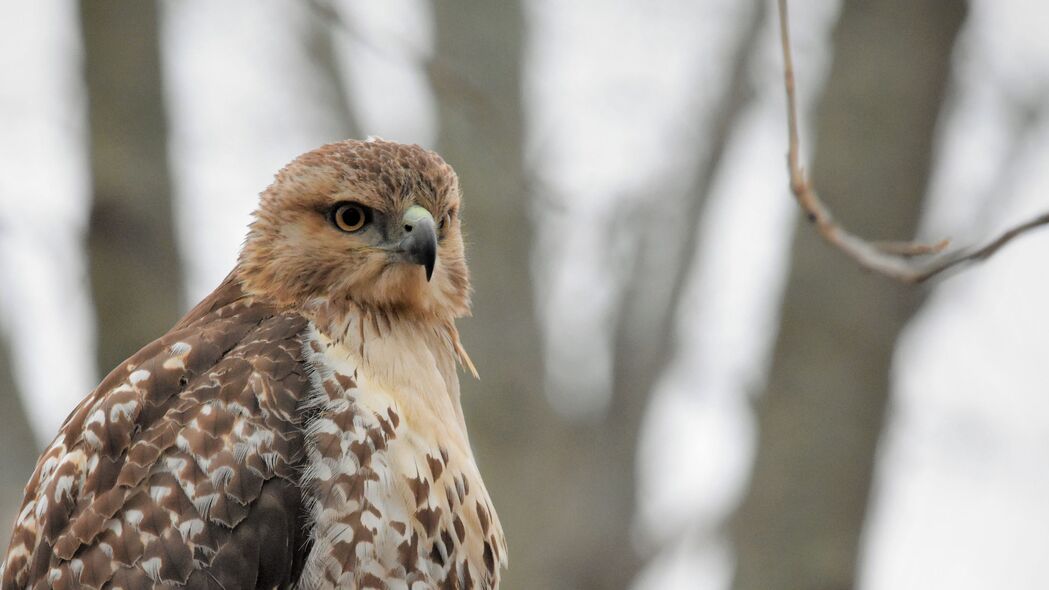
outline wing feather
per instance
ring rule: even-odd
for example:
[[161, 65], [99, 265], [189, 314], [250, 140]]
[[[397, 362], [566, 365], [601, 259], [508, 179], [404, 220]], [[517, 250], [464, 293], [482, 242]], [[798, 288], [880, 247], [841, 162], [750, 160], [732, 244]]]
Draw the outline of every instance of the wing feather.
[[38, 464], [30, 482], [3, 567], [1, 588], [57, 587], [138, 588], [152, 585], [226, 588], [243, 587], [248, 579], [269, 587], [288, 587], [297, 578], [307, 537], [297, 481], [305, 451], [297, 410], [310, 385], [301, 354], [306, 319], [246, 299], [233, 276], [163, 337], [151, 343], [112, 371], [72, 414]]

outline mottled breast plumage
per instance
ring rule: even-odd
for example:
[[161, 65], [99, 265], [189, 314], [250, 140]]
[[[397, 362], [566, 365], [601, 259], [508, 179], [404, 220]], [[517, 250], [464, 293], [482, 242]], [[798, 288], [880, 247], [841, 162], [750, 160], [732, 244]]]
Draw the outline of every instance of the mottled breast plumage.
[[[458, 426], [453, 416], [442, 416], [443, 409], [453, 410], [442, 390], [434, 407], [411, 407], [413, 397], [422, 395], [410, 385], [391, 389], [367, 371], [358, 349], [333, 342], [312, 328], [307, 339], [306, 353], [313, 370], [314, 389], [308, 404], [313, 412], [306, 429], [307, 463], [303, 484], [313, 526], [313, 547], [305, 565], [301, 588], [388, 588], [392, 590], [438, 588], [496, 588], [500, 569], [506, 560], [505, 540], [465, 438], [452, 434]], [[425, 387], [426, 379], [417, 374], [415, 384]], [[428, 386], [442, 387], [436, 378]], [[393, 332], [385, 338], [397, 340]]]

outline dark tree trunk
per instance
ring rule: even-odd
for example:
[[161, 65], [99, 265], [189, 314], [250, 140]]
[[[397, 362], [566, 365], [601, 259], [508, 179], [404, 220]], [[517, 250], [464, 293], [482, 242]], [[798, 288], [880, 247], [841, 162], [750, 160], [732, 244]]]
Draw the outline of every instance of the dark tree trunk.
[[555, 530], [552, 502], [565, 490], [550, 488], [558, 456], [539, 459], [535, 449], [549, 449], [558, 442], [562, 429], [542, 397], [543, 372], [530, 262], [533, 235], [529, 199], [524, 183], [521, 96], [521, 66], [524, 25], [519, 1], [441, 0], [434, 3], [437, 39], [435, 56], [429, 65], [429, 75], [438, 100], [440, 129], [438, 151], [459, 173], [464, 191], [464, 226], [474, 289], [473, 318], [459, 322], [463, 340], [481, 375], [481, 380], [463, 379], [463, 404], [479, 464], [508, 538], [511, 567], [505, 572], [504, 585], [509, 588], [559, 588], [550, 558], [560, 544], [556, 536], [543, 543], [544, 534]]
[[119, 2], [112, 0], [81, 0], [80, 10], [85, 52], [85, 76], [89, 98], [90, 152], [93, 199], [88, 232], [89, 269], [98, 327], [98, 366], [103, 375], [144, 345], [167, 330], [177, 319], [182, 302], [180, 261], [176, 245], [168, 164], [166, 122], [160, 69], [157, 2]]
[[338, 37], [348, 33], [347, 25], [335, 6], [315, 0], [300, 8], [308, 12], [304, 28], [300, 34], [310, 60], [306, 66], [308, 78], [312, 78], [310, 97], [316, 104], [316, 108], [327, 114], [332, 133], [340, 139], [363, 139], [360, 125], [354, 113], [351, 100], [341, 68], [341, 57], [338, 47]]
[[[843, 590], [854, 585], [860, 537], [868, 502], [876, 448], [888, 398], [890, 366], [897, 337], [920, 303], [920, 291], [860, 272], [854, 264], [823, 243], [803, 221], [796, 234], [778, 338], [766, 392], [757, 405], [760, 441], [750, 489], [732, 526], [738, 555], [735, 588], [740, 590], [811, 589]], [[928, 0], [847, 1], [834, 37], [835, 58], [817, 121], [813, 181], [844, 224], [871, 238], [909, 238], [916, 227], [930, 173], [935, 126], [944, 98], [952, 48], [967, 9], [965, 3]]]

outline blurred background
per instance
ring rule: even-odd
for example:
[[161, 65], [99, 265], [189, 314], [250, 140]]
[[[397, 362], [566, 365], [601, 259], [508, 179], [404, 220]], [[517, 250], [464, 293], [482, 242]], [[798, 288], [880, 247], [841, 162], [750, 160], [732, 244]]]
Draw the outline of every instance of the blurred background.
[[[751, 0], [438, 0], [0, 1], [0, 522], [11, 523], [37, 454], [80, 398], [112, 367], [162, 332], [231, 270], [258, 194], [286, 161], [325, 142], [374, 135], [437, 149], [459, 172], [465, 191], [465, 225], [476, 293], [474, 315], [459, 325], [483, 380], [464, 379], [464, 405], [478, 459], [508, 535], [511, 556], [505, 589], [1049, 588], [1049, 271], [1049, 230], [1025, 237], [984, 264], [918, 288], [864, 274], [803, 225], [787, 190], [785, 114], [774, 5]], [[844, 224], [872, 239], [952, 239], [972, 244], [1049, 207], [1049, 6], [1040, 0], [803, 0], [791, 6], [806, 155], [816, 186]]]

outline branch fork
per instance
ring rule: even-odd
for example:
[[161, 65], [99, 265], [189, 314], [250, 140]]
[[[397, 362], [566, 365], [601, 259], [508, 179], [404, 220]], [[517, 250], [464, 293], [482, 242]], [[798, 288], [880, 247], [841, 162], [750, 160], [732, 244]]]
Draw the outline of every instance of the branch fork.
[[903, 283], [915, 284], [924, 282], [950, 269], [984, 260], [990, 257], [1012, 240], [1031, 230], [1049, 224], [1049, 211], [1026, 222], [1009, 229], [979, 249], [961, 249], [947, 252], [950, 241], [945, 239], [934, 243], [908, 242], [871, 242], [850, 232], [835, 221], [828, 207], [823, 203], [799, 162], [800, 147], [793, 61], [788, 20], [787, 0], [778, 0], [781, 40], [784, 63], [784, 81], [787, 99], [789, 144], [788, 161], [791, 191], [803, 212], [824, 240], [853, 260], [863, 268]]

